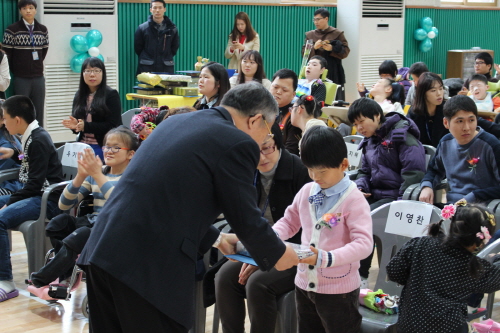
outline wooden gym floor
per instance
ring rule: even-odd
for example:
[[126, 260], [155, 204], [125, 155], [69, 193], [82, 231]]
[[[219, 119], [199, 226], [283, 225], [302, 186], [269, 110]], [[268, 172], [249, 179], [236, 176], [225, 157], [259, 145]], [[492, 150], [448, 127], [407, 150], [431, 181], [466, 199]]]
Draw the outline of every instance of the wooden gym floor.
[[[82, 301], [86, 294], [86, 286], [83, 282], [69, 301], [61, 301], [53, 303], [49, 303], [32, 296], [26, 291], [26, 286], [23, 280], [28, 276], [27, 259], [27, 254], [23, 238], [21, 232], [13, 232], [13, 248], [11, 255], [14, 277], [17, 287], [20, 292], [19, 296], [10, 300], [0, 303], [0, 331], [3, 333], [79, 333], [88, 332], [89, 326], [88, 321], [82, 313], [81, 308]], [[212, 332], [213, 306], [207, 309], [206, 333]], [[495, 306], [493, 314], [493, 319], [500, 322], [500, 291], [495, 300]], [[374, 285], [376, 275], [378, 272], [378, 265], [375, 255], [370, 276], [370, 287]], [[248, 333], [250, 330], [250, 324], [247, 316], [245, 328]], [[218, 332], [222, 332], [221, 327]]]

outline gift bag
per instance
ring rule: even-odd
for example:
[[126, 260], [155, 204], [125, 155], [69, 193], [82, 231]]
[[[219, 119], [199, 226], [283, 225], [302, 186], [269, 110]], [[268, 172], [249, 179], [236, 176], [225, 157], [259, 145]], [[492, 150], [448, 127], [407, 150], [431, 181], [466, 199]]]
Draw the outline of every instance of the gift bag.
[[480, 333], [496, 333], [500, 332], [500, 324], [490, 319], [478, 323], [472, 323], [472, 327], [475, 328], [473, 332]]
[[384, 293], [382, 289], [375, 291], [370, 291], [368, 289], [363, 291], [364, 296], [361, 304], [376, 312], [379, 312], [391, 315], [399, 312], [398, 306], [399, 302], [399, 296], [391, 296], [388, 294]]

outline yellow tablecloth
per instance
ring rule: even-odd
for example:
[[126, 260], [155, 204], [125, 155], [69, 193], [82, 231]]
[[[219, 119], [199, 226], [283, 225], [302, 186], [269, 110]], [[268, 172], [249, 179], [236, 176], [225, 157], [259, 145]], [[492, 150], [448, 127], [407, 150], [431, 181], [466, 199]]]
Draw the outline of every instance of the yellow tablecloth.
[[142, 104], [147, 104], [145, 103], [151, 102], [156, 103], [158, 107], [161, 106], [166, 105], [170, 108], [173, 108], [187, 106], [193, 106], [196, 101], [201, 95], [193, 97], [188, 97], [173, 95], [143, 95], [134, 93], [130, 93], [126, 95], [127, 100], [141, 100]]

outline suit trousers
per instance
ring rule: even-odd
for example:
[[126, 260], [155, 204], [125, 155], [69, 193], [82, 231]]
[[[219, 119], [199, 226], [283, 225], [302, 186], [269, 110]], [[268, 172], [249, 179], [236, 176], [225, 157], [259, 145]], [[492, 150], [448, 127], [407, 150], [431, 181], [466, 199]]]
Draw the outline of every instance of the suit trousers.
[[283, 271], [277, 271], [274, 267], [268, 272], [258, 270], [251, 275], [247, 281], [246, 285], [241, 285], [238, 281], [240, 270], [242, 266], [242, 262], [235, 262], [227, 261], [220, 269], [216, 275], [215, 279], [216, 297], [216, 304], [221, 318], [222, 328], [224, 333], [243, 333], [245, 322], [245, 297], [247, 300], [248, 311], [251, 324], [251, 333], [268, 332], [274, 332], [277, 314], [277, 297], [278, 297], [294, 289], [294, 280], [296, 273], [296, 267]]
[[[135, 291], [130, 288], [123, 283], [95, 265], [82, 266], [87, 275], [87, 290], [90, 319], [90, 327], [89, 332], [98, 333], [140, 333], [144, 332], [167, 333], [187, 333], [188, 329], [178, 323], [160, 311]], [[159, 286], [150, 286], [158, 288]]]
[[41, 127], [45, 127], [43, 122], [44, 120], [44, 109], [46, 89], [45, 86], [45, 78], [42, 76], [38, 77], [29, 78], [15, 77], [14, 80], [14, 95], [23, 95], [29, 97], [32, 101], [35, 108], [36, 114], [36, 119]]

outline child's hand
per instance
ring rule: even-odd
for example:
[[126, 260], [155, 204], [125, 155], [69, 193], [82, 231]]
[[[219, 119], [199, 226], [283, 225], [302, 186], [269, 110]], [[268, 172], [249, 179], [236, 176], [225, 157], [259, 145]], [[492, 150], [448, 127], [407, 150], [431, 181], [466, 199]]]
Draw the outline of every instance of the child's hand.
[[240, 271], [239, 278], [238, 282], [242, 285], [245, 285], [248, 279], [252, 274], [258, 270], [258, 267], [245, 263], [244, 263]]
[[81, 164], [84, 169], [88, 172], [88, 174], [94, 178], [98, 175], [102, 174], [102, 166], [103, 166], [102, 162], [100, 158], [94, 154], [93, 150], [89, 148], [85, 149], [82, 155], [82, 158], [78, 160], [78, 164], [80, 165]]
[[14, 150], [10, 148], [2, 147], [0, 147], [0, 160], [8, 159], [12, 157], [14, 153]]
[[496, 64], [494, 64], [494, 67], [498, 74], [499, 73], [500, 75], [500, 65]]
[[308, 264], [311, 265], [315, 266], [317, 262], [318, 255], [318, 251], [315, 247], [311, 246], [310, 247], [311, 251], [315, 254], [311, 256], [304, 259], [300, 259], [299, 262], [300, 263]]
[[62, 125], [67, 128], [69, 129], [76, 130], [78, 124], [78, 120], [75, 118], [71, 116], [70, 115], [69, 119], [65, 119], [62, 121]]
[[463, 87], [461, 91], [458, 92], [459, 95], [465, 95], [465, 97], [468, 93], [469, 91], [467, 88]]
[[358, 91], [359, 92], [364, 93], [366, 90], [364, 83], [360, 83], [358, 82], [356, 83]]
[[77, 159], [78, 163], [77, 170], [77, 176], [81, 176], [83, 180], [84, 179], [89, 175], [87, 171], [84, 167], [80, 162], [80, 161], [83, 157], [83, 152], [78, 152], [78, 156]]

